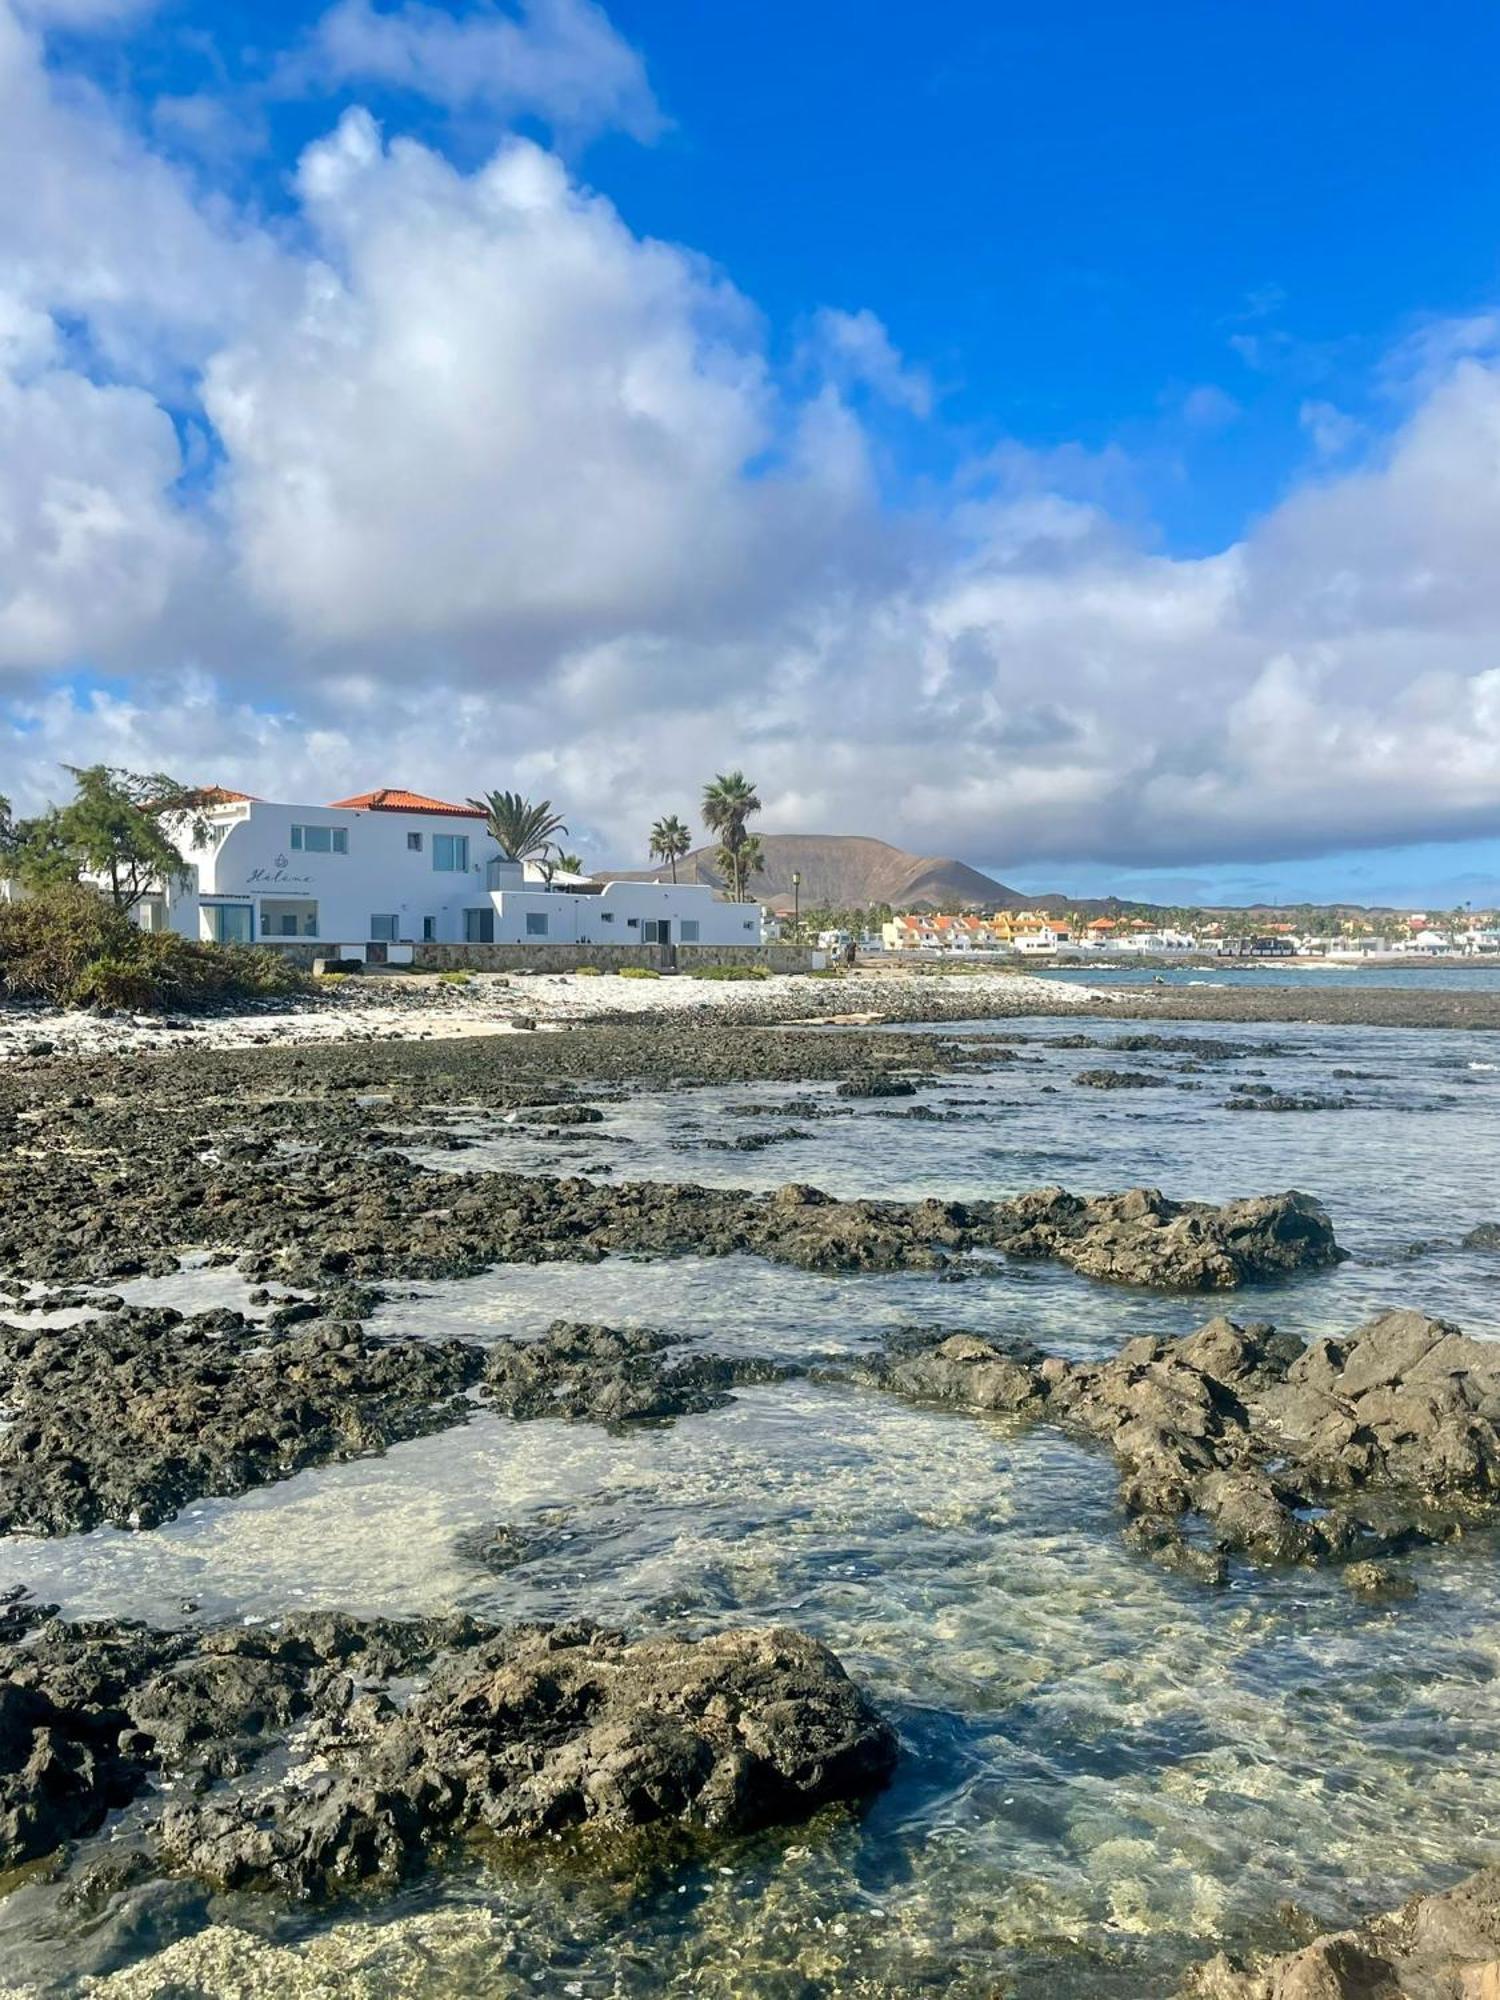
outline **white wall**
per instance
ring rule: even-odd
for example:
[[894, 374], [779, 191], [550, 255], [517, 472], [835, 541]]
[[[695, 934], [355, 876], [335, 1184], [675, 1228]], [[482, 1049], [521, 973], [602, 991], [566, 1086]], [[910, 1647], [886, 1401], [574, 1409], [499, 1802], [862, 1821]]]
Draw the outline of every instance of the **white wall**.
[[[453, 942], [464, 939], [464, 909], [487, 905], [486, 868], [499, 852], [480, 819], [433, 814], [366, 811], [256, 802], [209, 815], [217, 837], [207, 848], [183, 848], [197, 867], [203, 934], [208, 934], [213, 904], [221, 901], [255, 908], [255, 940], [262, 940], [266, 905], [279, 905], [303, 918], [298, 937], [307, 938], [305, 920], [316, 904], [316, 940], [325, 943], [361, 943], [370, 940], [374, 916], [395, 916], [398, 941], [422, 941], [425, 919], [432, 919], [435, 940]], [[293, 847], [293, 826], [341, 829], [346, 835], [347, 853], [315, 852]], [[468, 868], [462, 872], [434, 867], [434, 840], [454, 835], [469, 839]], [[408, 835], [420, 836], [420, 849], [409, 847]]]
[[[763, 941], [761, 908], [756, 903], [728, 903], [718, 899], [712, 889], [702, 885], [607, 882], [599, 894], [577, 894], [528, 888], [495, 890], [491, 897], [495, 910], [494, 943], [554, 942], [636, 946], [646, 942], [645, 926], [650, 922], [670, 924], [670, 942], [712, 945], [760, 945]], [[531, 931], [527, 917], [546, 919], [546, 933]], [[697, 926], [698, 937], [684, 936], [683, 923]]]
[[[609, 882], [597, 893], [572, 893], [558, 885], [548, 890], [535, 867], [505, 862], [480, 818], [255, 802], [218, 807], [206, 815], [214, 838], [195, 848], [184, 833], [178, 845], [197, 873], [195, 889], [174, 896], [168, 917], [172, 927], [189, 936], [212, 936], [215, 908], [224, 905], [254, 910], [254, 940], [275, 943], [280, 932], [265, 929], [284, 913], [298, 919], [296, 941], [351, 946], [372, 941], [372, 917], [395, 916], [397, 943], [422, 943], [430, 919], [432, 942], [471, 942], [470, 912], [488, 913], [495, 943], [538, 941], [640, 946], [647, 922], [667, 922], [672, 943], [695, 941], [682, 928], [697, 924], [697, 941], [706, 945], [759, 945], [763, 940], [760, 905], [723, 903], [704, 885]], [[347, 852], [317, 852], [293, 846], [292, 827], [342, 829]], [[468, 869], [460, 872], [434, 868], [434, 841], [451, 836], [468, 837]], [[527, 916], [545, 917], [545, 934], [528, 928]], [[315, 906], [316, 930], [306, 928]]]

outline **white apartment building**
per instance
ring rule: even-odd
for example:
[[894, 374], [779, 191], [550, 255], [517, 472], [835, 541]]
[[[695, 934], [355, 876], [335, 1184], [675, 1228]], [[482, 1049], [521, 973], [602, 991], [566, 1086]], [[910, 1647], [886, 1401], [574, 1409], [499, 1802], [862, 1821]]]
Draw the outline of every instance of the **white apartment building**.
[[148, 898], [138, 911], [141, 924], [211, 941], [277, 944], [316, 942], [329, 950], [403, 958], [420, 943], [555, 943], [601, 945], [760, 945], [763, 930], [759, 904], [724, 902], [706, 885], [609, 881], [556, 873], [549, 885], [536, 865], [506, 861], [476, 810], [402, 790], [382, 789], [323, 806], [274, 803], [216, 789], [206, 792], [197, 817], [209, 836], [195, 845], [192, 824], [184, 818], [178, 838], [189, 878]]

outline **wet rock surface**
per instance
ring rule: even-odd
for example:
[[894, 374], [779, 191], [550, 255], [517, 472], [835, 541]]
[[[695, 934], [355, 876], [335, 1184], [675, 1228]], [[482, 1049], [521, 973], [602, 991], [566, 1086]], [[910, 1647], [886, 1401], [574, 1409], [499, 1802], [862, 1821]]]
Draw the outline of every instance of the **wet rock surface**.
[[731, 1400], [732, 1386], [785, 1379], [793, 1370], [774, 1364], [680, 1351], [682, 1343], [655, 1331], [558, 1321], [538, 1340], [495, 1348], [484, 1366], [483, 1394], [508, 1416], [519, 1419], [562, 1417], [608, 1424], [672, 1418], [720, 1407]]
[[1500, 1867], [1478, 1872], [1448, 1891], [1415, 1897], [1399, 1911], [1375, 1918], [1358, 1928], [1324, 1935], [1301, 1949], [1245, 1967], [1222, 1955], [1192, 1973], [1181, 1991], [1181, 2000], [1493, 2000], [1500, 1995]]
[[117, 1527], [153, 1527], [201, 1496], [238, 1494], [313, 1465], [379, 1451], [394, 1441], [460, 1420], [468, 1411], [461, 1394], [480, 1374], [483, 1352], [458, 1341], [381, 1340], [349, 1321], [308, 1319], [319, 1307], [306, 1301], [280, 1309], [268, 1326], [227, 1310], [188, 1318], [168, 1308], [117, 1310], [64, 1327], [0, 1327], [0, 1406], [8, 1420], [0, 1434], [0, 1532], [69, 1533], [108, 1523]]
[[1375, 1594], [1400, 1594], [1401, 1579], [1374, 1562], [1493, 1510], [1500, 1498], [1500, 1344], [1465, 1338], [1458, 1329], [1418, 1312], [1385, 1313], [1346, 1338], [1304, 1343], [1263, 1324], [1239, 1326], [1221, 1317], [1181, 1340], [1136, 1339], [1107, 1363], [1071, 1363], [1022, 1343], [998, 1343], [972, 1334], [910, 1335], [853, 1377], [916, 1399], [1060, 1424], [1109, 1445], [1120, 1465], [1122, 1499], [1136, 1544], [1180, 1568], [1215, 1579], [1230, 1551], [1271, 1562], [1351, 1561], [1360, 1567], [1350, 1582]]
[[468, 1618], [358, 1621], [336, 1613], [295, 1616], [261, 1628], [229, 1627], [198, 1633], [157, 1631], [129, 1620], [72, 1623], [49, 1616], [46, 1606], [17, 1606], [0, 1649], [0, 1870], [36, 1859], [101, 1825], [105, 1817], [167, 1773], [197, 1789], [248, 1769], [296, 1720], [318, 1711], [332, 1716], [354, 1701], [357, 1676], [379, 1680], [410, 1671], [438, 1651], [477, 1643], [483, 1630]]
[[[803, 1818], [824, 1804], [860, 1798], [883, 1782], [896, 1758], [896, 1738], [825, 1646], [790, 1629], [737, 1630], [699, 1640], [627, 1639], [587, 1623], [500, 1628], [465, 1617], [388, 1620], [311, 1613], [266, 1624], [169, 1633], [126, 1622], [67, 1623], [36, 1607], [0, 1652], [0, 1869], [37, 1859], [100, 1826], [108, 1812], [150, 1793], [127, 1856], [129, 1880], [168, 1867], [221, 1887], [273, 1887], [301, 1896], [325, 1896], [410, 1873], [439, 1841], [476, 1826], [524, 1839], [586, 1828], [611, 1832], [664, 1825], [724, 1834]], [[273, 1784], [251, 1789], [238, 1781], [294, 1735], [299, 1755]], [[401, 1707], [392, 1696], [416, 1675], [423, 1684]], [[159, 1812], [153, 1802], [167, 1781], [177, 1796]], [[95, 1893], [85, 1870], [74, 1899]]]
[[328, 1897], [372, 1881], [390, 1883], [411, 1872], [437, 1841], [476, 1828], [514, 1838], [671, 1825], [724, 1834], [804, 1818], [821, 1804], [858, 1798], [882, 1783], [896, 1757], [895, 1737], [824, 1646], [788, 1629], [735, 1631], [696, 1641], [654, 1639], [628, 1644], [620, 1634], [577, 1623], [500, 1633], [441, 1667], [403, 1711], [369, 1702], [326, 1733], [320, 1747], [331, 1768], [248, 1797], [170, 1807], [162, 1822], [162, 1848], [174, 1865], [222, 1887], [274, 1887], [301, 1896]]

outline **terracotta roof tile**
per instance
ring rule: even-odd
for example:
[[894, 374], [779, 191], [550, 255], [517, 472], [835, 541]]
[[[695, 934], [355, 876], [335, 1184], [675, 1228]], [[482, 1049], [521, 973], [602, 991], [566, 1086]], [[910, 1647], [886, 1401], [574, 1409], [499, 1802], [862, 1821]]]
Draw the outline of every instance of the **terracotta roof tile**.
[[466, 804], [459, 805], [401, 789], [382, 788], [373, 791], [332, 802], [330, 809], [355, 809], [360, 810], [436, 814], [483, 820], [485, 814]]

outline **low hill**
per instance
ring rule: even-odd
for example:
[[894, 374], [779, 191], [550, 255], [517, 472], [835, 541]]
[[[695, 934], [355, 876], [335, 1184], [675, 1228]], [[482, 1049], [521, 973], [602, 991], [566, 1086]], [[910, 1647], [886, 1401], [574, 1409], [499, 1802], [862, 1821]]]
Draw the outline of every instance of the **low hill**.
[[[876, 839], [862, 836], [806, 836], [761, 834], [766, 867], [749, 885], [752, 896], [776, 909], [792, 909], [794, 895], [791, 874], [799, 872], [801, 907], [857, 908], [886, 903], [901, 911], [954, 903], [987, 909], [1030, 908], [1038, 902], [952, 857], [918, 856]], [[677, 880], [723, 888], [725, 879], [715, 864], [715, 848], [702, 846], [677, 863]], [[667, 881], [671, 870], [665, 867], [619, 874], [619, 879]]]

